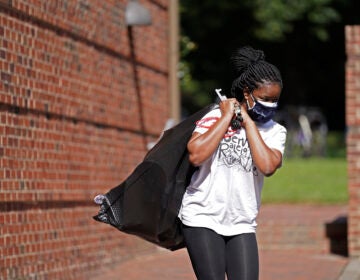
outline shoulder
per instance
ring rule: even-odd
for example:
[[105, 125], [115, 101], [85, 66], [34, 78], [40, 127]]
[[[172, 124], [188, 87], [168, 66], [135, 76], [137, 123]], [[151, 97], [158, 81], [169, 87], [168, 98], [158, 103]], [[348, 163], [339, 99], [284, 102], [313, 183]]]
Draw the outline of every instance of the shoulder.
[[215, 124], [217, 120], [221, 117], [221, 112], [218, 106], [217, 107], [213, 109], [203, 116], [201, 119], [197, 120], [196, 125], [194, 132], [197, 132], [202, 134], [206, 132], [211, 126]]
[[262, 129], [273, 129], [286, 130], [286, 128], [284, 126], [273, 120], [269, 120], [269, 121], [263, 124], [258, 124], [257, 126]]
[[218, 119], [220, 116], [221, 118], [221, 112], [219, 106], [216, 106], [213, 108], [200, 119], [199, 121], [207, 121], [205, 120], [213, 118]]
[[287, 131], [286, 128], [282, 125], [276, 122], [276, 121], [271, 120], [267, 122], [267, 123], [259, 125], [258, 126], [259, 131], [265, 132], [280, 133], [285, 133], [286, 135]]

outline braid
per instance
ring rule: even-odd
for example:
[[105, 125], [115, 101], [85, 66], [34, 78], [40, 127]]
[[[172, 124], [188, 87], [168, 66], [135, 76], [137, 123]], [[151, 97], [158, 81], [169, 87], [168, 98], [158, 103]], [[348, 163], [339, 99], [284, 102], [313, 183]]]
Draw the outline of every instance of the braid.
[[280, 72], [277, 67], [265, 61], [265, 56], [262, 50], [256, 50], [250, 47], [244, 47], [239, 49], [235, 52], [231, 58], [234, 67], [237, 75], [237, 78], [233, 81], [231, 89], [231, 94], [235, 97], [240, 100], [242, 97], [243, 90], [247, 87], [251, 91], [259, 87], [265, 83], [278, 83], [282, 89], [282, 85], [283, 86]]

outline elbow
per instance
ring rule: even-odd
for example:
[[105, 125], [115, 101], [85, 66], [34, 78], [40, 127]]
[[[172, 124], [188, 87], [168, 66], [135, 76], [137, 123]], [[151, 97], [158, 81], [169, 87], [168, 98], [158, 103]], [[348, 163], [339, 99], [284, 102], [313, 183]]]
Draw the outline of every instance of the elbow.
[[263, 172], [263, 173], [265, 177], [269, 177], [273, 175], [274, 173], [275, 175], [276, 170], [277, 169], [273, 170], [267, 170]]
[[273, 175], [277, 170], [277, 169], [281, 167], [282, 163], [282, 156], [279, 151], [278, 154], [276, 157], [268, 158], [267, 159], [263, 159], [260, 164], [260, 170], [264, 175], [265, 177], [269, 177]]
[[199, 155], [195, 153], [189, 153], [189, 161], [193, 166], [197, 167], [201, 165], [203, 161]]
[[261, 173], [262, 172], [265, 177], [268, 177], [272, 176], [281, 165], [274, 165], [268, 164], [270, 165], [265, 166], [262, 168], [260, 168]]
[[201, 165], [205, 159], [204, 160], [205, 154], [205, 150], [199, 145], [194, 141], [188, 143], [187, 148], [189, 155], [189, 161], [193, 166], [197, 167]]

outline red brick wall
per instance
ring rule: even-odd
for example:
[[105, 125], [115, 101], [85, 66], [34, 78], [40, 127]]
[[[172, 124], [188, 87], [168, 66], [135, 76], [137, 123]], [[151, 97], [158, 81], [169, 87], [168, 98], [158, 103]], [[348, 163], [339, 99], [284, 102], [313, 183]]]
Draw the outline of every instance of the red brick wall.
[[140, 2], [150, 10], [153, 20], [152, 26], [127, 28], [124, 21], [124, 13], [127, 0], [110, 1], [102, 0], [85, 1], [75, 0], [44, 1], [32, 0], [0, 1], [0, 230], [0, 279], [85, 279], [103, 269], [141, 252], [155, 248], [141, 240], [121, 233], [110, 226], [93, 221], [92, 216], [97, 213], [98, 207], [91, 202], [95, 195], [106, 191], [126, 178], [145, 155], [145, 141], [150, 141], [159, 135], [169, 114], [168, 77], [168, 5], [166, 0], [144, 0]]
[[350, 256], [356, 257], [360, 257], [360, 26], [346, 26], [346, 51], [347, 55], [346, 74], [346, 112], [347, 136], [348, 179], [349, 203], [349, 226], [348, 224], [349, 252]]

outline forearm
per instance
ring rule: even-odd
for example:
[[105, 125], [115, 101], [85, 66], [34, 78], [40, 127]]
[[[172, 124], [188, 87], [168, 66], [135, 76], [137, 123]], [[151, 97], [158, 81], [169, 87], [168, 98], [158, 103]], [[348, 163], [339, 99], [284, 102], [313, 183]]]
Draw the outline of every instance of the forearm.
[[248, 121], [245, 127], [245, 129], [250, 149], [254, 163], [261, 172], [266, 176], [270, 176], [281, 166], [282, 160], [282, 155], [279, 151], [269, 148], [263, 140], [260, 134], [256, 125], [253, 121]]

